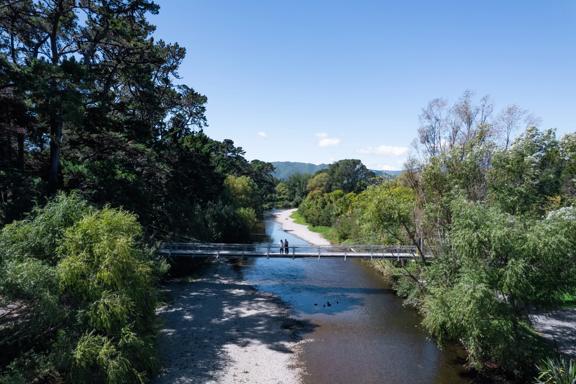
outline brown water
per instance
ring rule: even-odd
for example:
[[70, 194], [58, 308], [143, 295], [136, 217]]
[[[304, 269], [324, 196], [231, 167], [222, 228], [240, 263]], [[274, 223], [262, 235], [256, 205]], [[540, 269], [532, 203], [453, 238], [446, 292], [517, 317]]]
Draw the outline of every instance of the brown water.
[[[335, 259], [267, 259], [261, 258], [244, 267], [243, 273], [245, 280], [260, 290], [275, 294], [292, 308], [296, 317], [311, 322], [316, 326], [312, 332], [305, 335], [302, 358], [307, 373], [305, 383], [321, 384], [350, 383], [371, 383], [402, 384], [431, 383], [456, 384], [469, 382], [464, 378], [460, 364], [454, 352], [439, 350], [420, 328], [418, 315], [413, 311], [402, 306], [402, 300], [395, 295], [373, 269], [358, 261]], [[268, 239], [279, 244], [280, 239], [287, 239], [291, 245], [303, 244], [303, 241], [281, 230], [280, 225], [271, 219], [266, 219], [265, 224]]]

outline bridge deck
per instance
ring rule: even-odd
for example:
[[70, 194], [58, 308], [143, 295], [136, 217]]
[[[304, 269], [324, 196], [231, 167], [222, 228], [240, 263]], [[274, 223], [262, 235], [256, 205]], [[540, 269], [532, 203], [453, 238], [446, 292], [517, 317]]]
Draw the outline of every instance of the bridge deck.
[[354, 258], [385, 259], [414, 259], [419, 257], [415, 247], [407, 246], [358, 245], [311, 246], [290, 246], [282, 251], [277, 244], [225, 244], [203, 243], [169, 243], [162, 246], [159, 252], [163, 255], [171, 257], [254, 257], [281, 258]]

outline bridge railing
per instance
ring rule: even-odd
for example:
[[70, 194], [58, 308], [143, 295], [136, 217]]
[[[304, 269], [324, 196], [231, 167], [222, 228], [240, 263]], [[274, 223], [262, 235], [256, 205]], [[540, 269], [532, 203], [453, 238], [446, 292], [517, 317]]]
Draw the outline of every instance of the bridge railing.
[[300, 256], [310, 256], [317, 255], [318, 257], [325, 256], [363, 256], [367, 257], [377, 255], [383, 255], [409, 257], [416, 257], [417, 248], [413, 246], [393, 245], [370, 245], [362, 244], [317, 246], [313, 245], [291, 245], [287, 248], [283, 248], [278, 244], [241, 244], [219, 243], [197, 243], [164, 243], [160, 249], [160, 253], [171, 255], [183, 254], [196, 255], [213, 255], [217, 256], [224, 255], [271, 256], [285, 255]]

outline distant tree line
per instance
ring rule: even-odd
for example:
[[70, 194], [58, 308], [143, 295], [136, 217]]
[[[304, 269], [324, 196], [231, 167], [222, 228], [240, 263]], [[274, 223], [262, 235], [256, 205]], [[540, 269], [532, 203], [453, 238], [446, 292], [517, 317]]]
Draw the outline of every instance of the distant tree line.
[[[309, 194], [320, 195], [325, 192], [340, 191], [345, 193], [356, 192], [360, 192], [370, 185], [378, 184], [390, 177], [377, 176], [373, 171], [368, 169], [360, 160], [352, 159], [345, 159], [330, 164], [327, 169], [320, 170], [313, 175], [299, 173], [293, 174], [283, 181], [278, 181], [276, 188], [276, 201], [278, 206], [283, 207], [292, 207], [299, 206]], [[315, 223], [315, 225], [325, 225]]]
[[[331, 189], [328, 174], [317, 175], [309, 181], [308, 193], [300, 205], [299, 212], [310, 224], [331, 226], [337, 241], [356, 243], [411, 244], [417, 247], [420, 256], [434, 255], [434, 261], [421, 260], [403, 266], [381, 263], [375, 265], [393, 280], [399, 293], [423, 314], [423, 326], [440, 342], [460, 342], [468, 352], [468, 365], [485, 374], [498, 375], [522, 382], [534, 376], [537, 362], [551, 353], [551, 348], [534, 331], [529, 315], [533, 310], [575, 301], [576, 293], [576, 134], [570, 133], [559, 139], [553, 130], [540, 130], [534, 126], [538, 122], [518, 106], [511, 106], [496, 114], [487, 96], [475, 103], [473, 93], [467, 92], [453, 106], [441, 99], [433, 100], [422, 112], [418, 151], [407, 163], [403, 174], [396, 179], [354, 189]], [[522, 130], [521, 134], [515, 138], [515, 130]]]

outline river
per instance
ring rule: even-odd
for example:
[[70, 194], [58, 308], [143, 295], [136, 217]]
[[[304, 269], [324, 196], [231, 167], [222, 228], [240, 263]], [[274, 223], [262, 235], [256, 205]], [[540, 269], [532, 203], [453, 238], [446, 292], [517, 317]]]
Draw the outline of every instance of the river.
[[[456, 384], [469, 382], [463, 376], [461, 365], [454, 351], [440, 351], [419, 326], [419, 318], [416, 312], [402, 306], [402, 300], [395, 295], [376, 272], [366, 264], [358, 261], [338, 259], [272, 259], [258, 258], [243, 268], [243, 278], [259, 290], [272, 293], [288, 304], [297, 318], [313, 323], [315, 327], [305, 335], [300, 358], [305, 370], [304, 382], [313, 384], [354, 383], [420, 384], [443, 383]], [[287, 239], [290, 245], [304, 245], [304, 241], [282, 230], [281, 225], [269, 217], [265, 219], [265, 240], [279, 245], [281, 239]]]
[[[454, 351], [440, 351], [420, 328], [418, 314], [403, 306], [401, 301], [373, 269], [358, 260], [328, 259], [308, 259], [248, 258], [235, 260], [213, 260], [199, 264], [191, 259], [183, 259], [180, 263], [191, 263], [193, 268], [187, 269], [180, 265], [174, 267], [183, 277], [172, 279], [162, 286], [166, 302], [158, 311], [162, 323], [158, 345], [163, 368], [155, 384], [194, 384], [198, 383], [231, 384], [243, 383], [274, 384], [352, 384], [356, 383], [417, 384], [461, 384], [469, 382], [462, 376], [461, 364]], [[260, 242], [279, 244], [281, 239], [287, 239], [291, 245], [307, 244], [283, 229], [271, 216], [264, 220]]]

